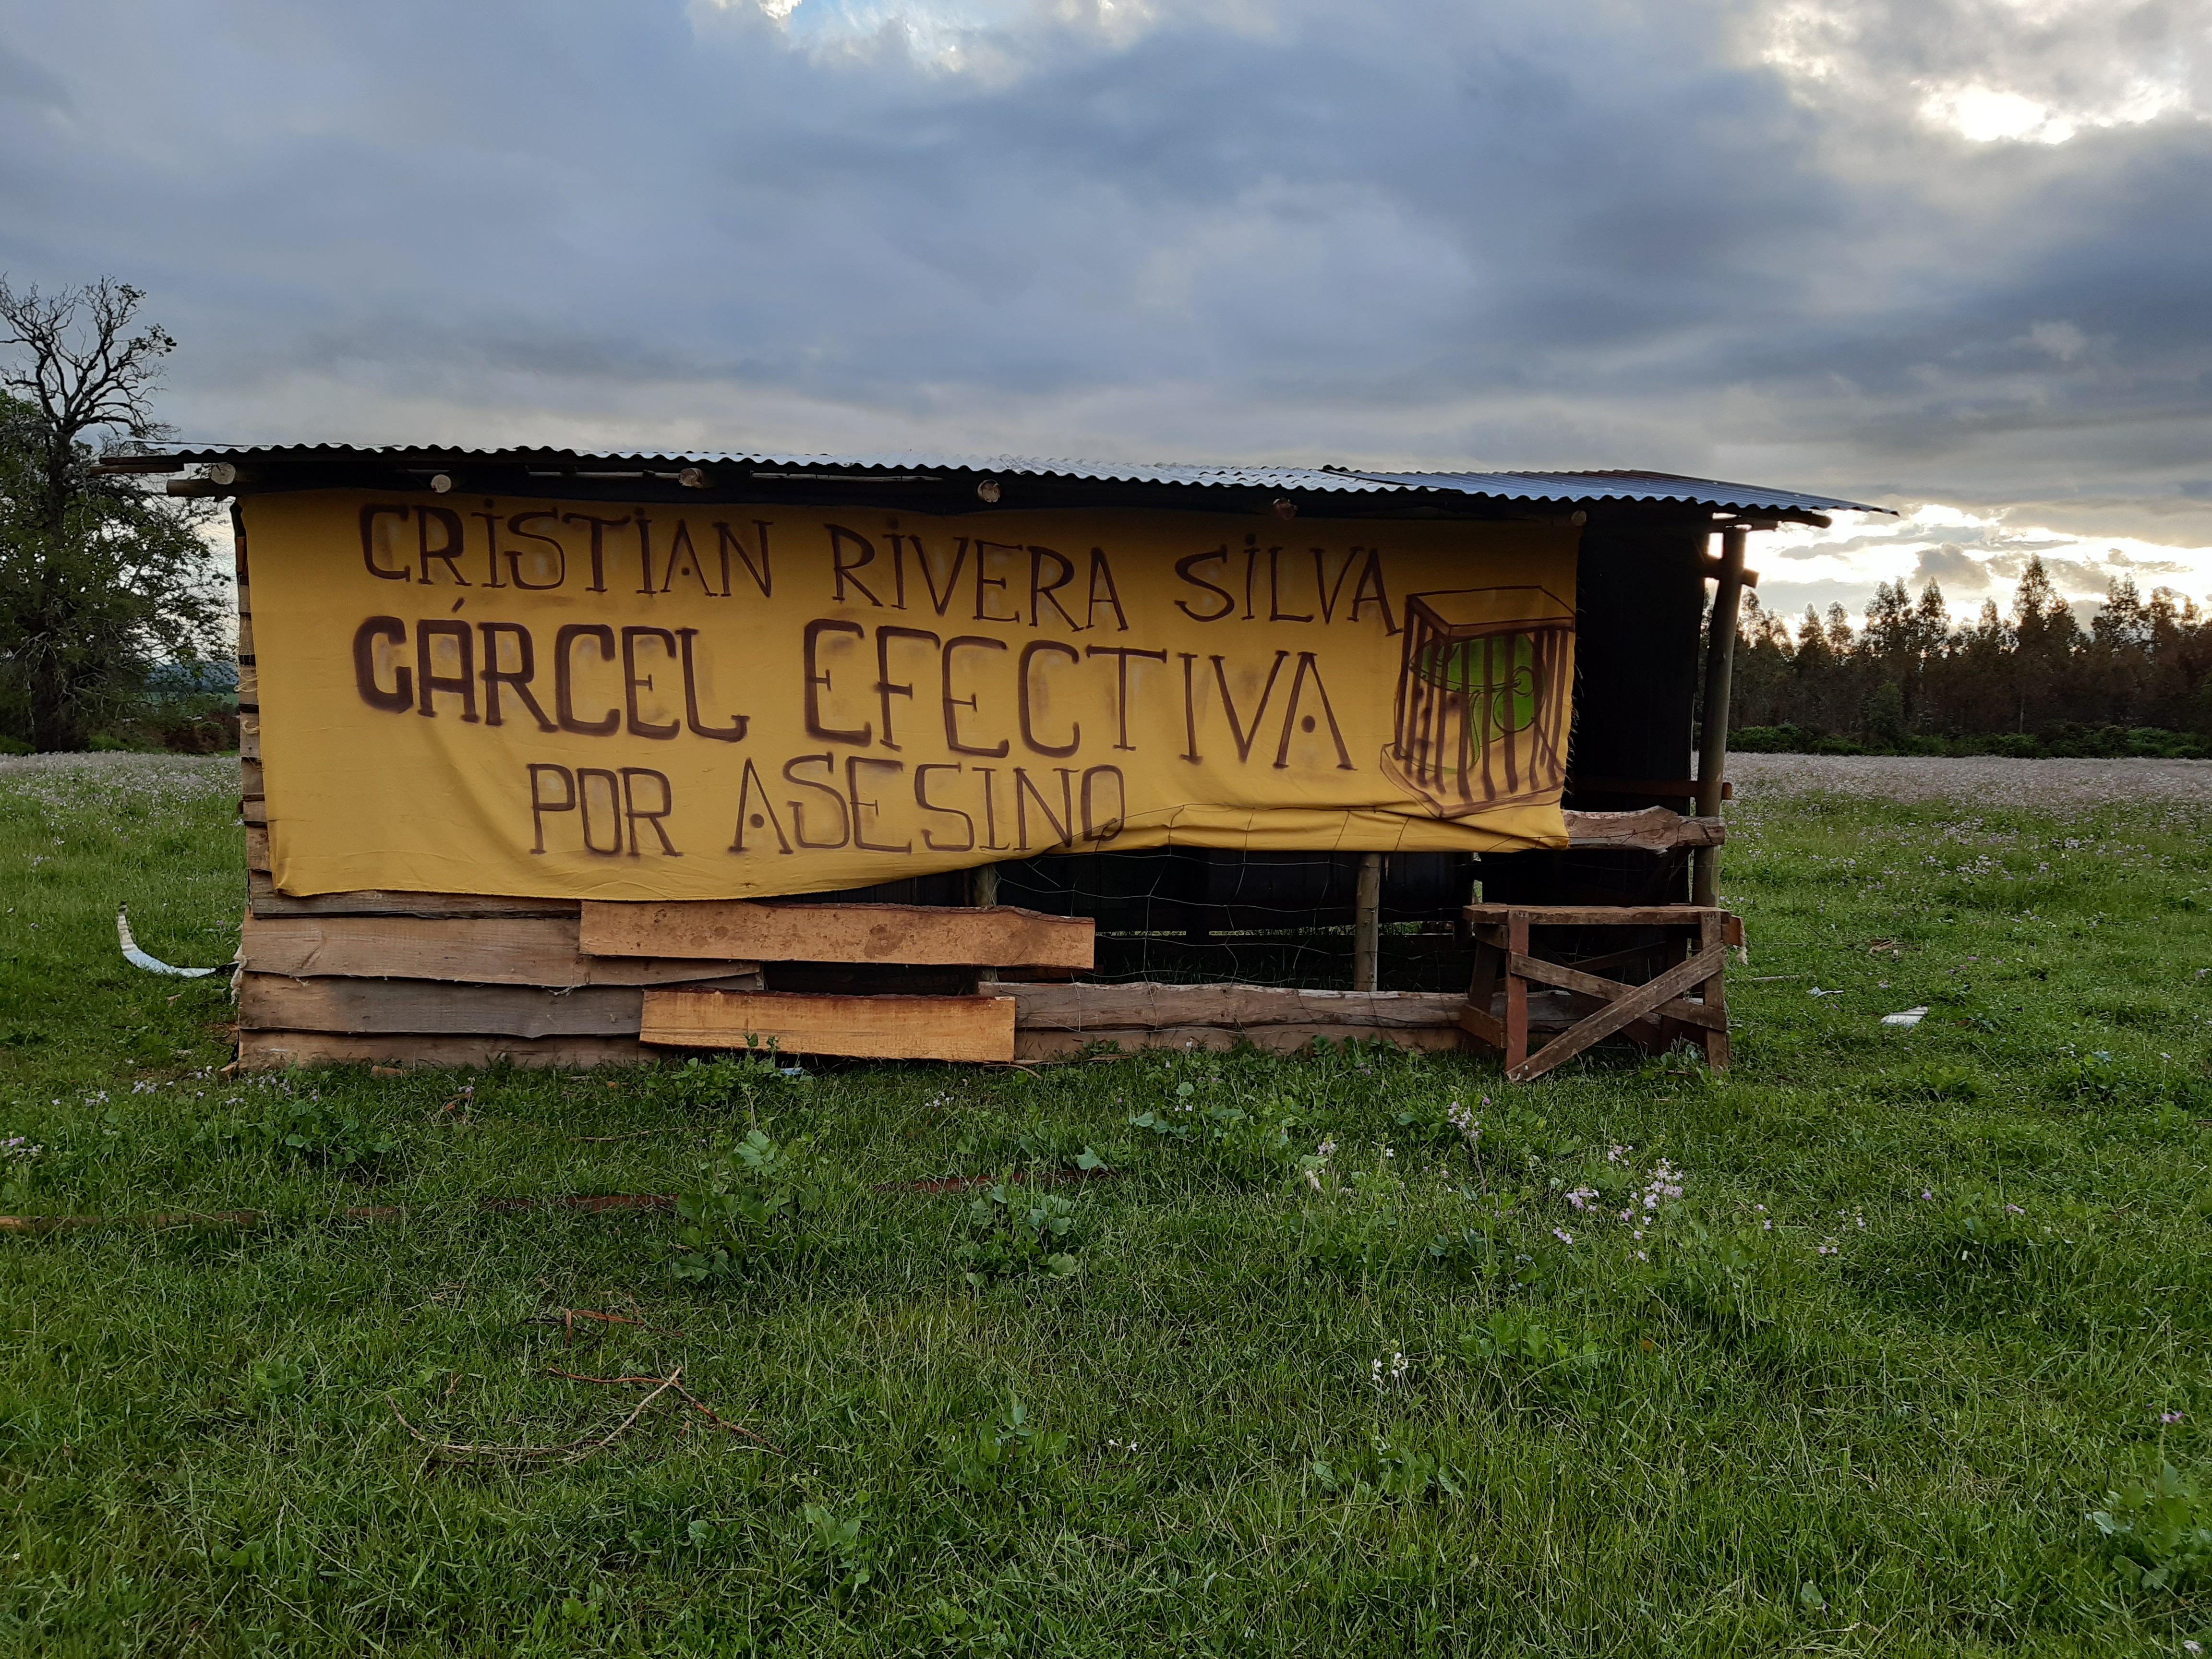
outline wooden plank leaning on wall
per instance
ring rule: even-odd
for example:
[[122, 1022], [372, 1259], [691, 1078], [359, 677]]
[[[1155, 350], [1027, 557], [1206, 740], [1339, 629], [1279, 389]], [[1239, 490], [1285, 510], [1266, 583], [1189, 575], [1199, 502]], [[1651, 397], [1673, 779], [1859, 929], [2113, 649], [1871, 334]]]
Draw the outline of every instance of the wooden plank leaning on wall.
[[1010, 1061], [1015, 1057], [1015, 1001], [1010, 996], [942, 996], [805, 994], [710, 991], [654, 988], [644, 993], [641, 1036], [647, 1043], [726, 1049], [774, 1042], [778, 1052], [788, 1054], [824, 1054], [848, 1057], [965, 1061]]

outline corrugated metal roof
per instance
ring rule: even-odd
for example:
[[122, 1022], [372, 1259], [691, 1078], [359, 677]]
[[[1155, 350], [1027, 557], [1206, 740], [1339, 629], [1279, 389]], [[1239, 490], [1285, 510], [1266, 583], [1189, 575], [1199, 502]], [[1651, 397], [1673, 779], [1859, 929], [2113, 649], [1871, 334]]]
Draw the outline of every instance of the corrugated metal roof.
[[742, 466], [787, 477], [949, 473], [1071, 478], [1088, 481], [1364, 494], [1434, 490], [1480, 498], [1565, 504], [1604, 501], [1676, 501], [1740, 511], [1891, 511], [1848, 500], [1738, 483], [1643, 471], [1570, 471], [1396, 472], [1332, 467], [1100, 463], [1070, 459], [958, 455], [910, 451], [862, 455], [749, 451], [587, 451], [543, 447], [483, 449], [428, 445], [204, 445], [120, 447], [110, 455], [122, 462], [168, 459], [183, 465], [216, 461], [376, 459], [422, 467], [493, 464], [569, 469]]
[[1067, 477], [1094, 481], [1376, 493], [1400, 487], [1359, 473], [1299, 467], [1093, 463], [1076, 459], [910, 453], [847, 456], [803, 453], [692, 451], [592, 452], [544, 448], [478, 449], [434, 446], [252, 445], [208, 444], [148, 448], [141, 455], [165, 455], [184, 462], [341, 459], [356, 456], [429, 464], [464, 465], [467, 463], [571, 466], [635, 466], [735, 465], [796, 471], [941, 472]]
[[1680, 501], [1736, 510], [1851, 511], [1891, 513], [1889, 509], [1846, 500], [1771, 488], [1650, 472], [1608, 471], [1564, 472], [1364, 472], [1362, 476], [1407, 487], [1445, 489], [1464, 494], [1512, 500], [1585, 502], [1603, 501]]

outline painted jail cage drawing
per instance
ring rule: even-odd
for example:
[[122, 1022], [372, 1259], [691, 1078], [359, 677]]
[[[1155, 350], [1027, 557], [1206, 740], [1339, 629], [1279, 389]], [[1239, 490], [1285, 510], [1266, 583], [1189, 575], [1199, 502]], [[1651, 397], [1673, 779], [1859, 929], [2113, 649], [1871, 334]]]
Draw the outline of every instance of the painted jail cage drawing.
[[1575, 620], [1574, 607], [1540, 586], [1507, 586], [1408, 595], [1391, 745], [1381, 756], [1383, 772], [1409, 795], [1426, 801], [1440, 817], [1456, 819], [1498, 806], [1555, 797], [1565, 782]]

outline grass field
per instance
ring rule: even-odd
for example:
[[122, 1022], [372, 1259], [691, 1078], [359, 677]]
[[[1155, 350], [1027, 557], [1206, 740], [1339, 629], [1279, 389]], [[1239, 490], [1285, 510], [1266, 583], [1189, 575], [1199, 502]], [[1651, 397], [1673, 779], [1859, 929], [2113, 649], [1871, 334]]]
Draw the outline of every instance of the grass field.
[[[799, 1082], [736, 1066], [604, 1076], [317, 1074], [224, 1081], [224, 985], [141, 975], [117, 956], [112, 911], [127, 898], [141, 945], [173, 963], [227, 959], [243, 891], [225, 763], [117, 760], [0, 770], [0, 1212], [114, 1216], [253, 1208], [262, 1224], [0, 1237], [0, 1650], [23, 1654], [2175, 1653], [2212, 1637], [2212, 1385], [2209, 805], [2197, 798], [2102, 804], [2095, 790], [1884, 804], [1863, 774], [1799, 772], [1744, 791], [1723, 885], [1750, 927], [1734, 1074], [1610, 1054], [1516, 1091], [1485, 1060], [1366, 1053], [1152, 1059], [1024, 1070], [817, 1066]], [[482, 1199], [685, 1193], [685, 1212], [484, 1207]], [[946, 1193], [903, 1183], [1004, 1171], [1069, 1180]], [[424, 1442], [569, 1449], [559, 1456], [434, 1455]], [[567, 1377], [680, 1380], [624, 1427], [654, 1385]]]

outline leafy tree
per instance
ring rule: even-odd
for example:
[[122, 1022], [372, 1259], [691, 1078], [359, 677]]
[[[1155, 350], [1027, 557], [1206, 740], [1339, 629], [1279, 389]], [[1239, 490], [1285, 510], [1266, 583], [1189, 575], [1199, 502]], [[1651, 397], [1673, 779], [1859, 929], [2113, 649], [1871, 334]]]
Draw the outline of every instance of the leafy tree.
[[0, 708], [39, 750], [82, 750], [96, 726], [121, 711], [161, 662], [190, 661], [220, 649], [228, 611], [216, 557], [202, 532], [209, 508], [151, 493], [134, 478], [101, 474], [88, 434], [100, 432], [141, 441], [161, 434], [149, 407], [161, 362], [175, 343], [161, 328], [137, 324], [142, 291], [107, 279], [47, 295], [33, 287], [20, 291], [0, 283]]

